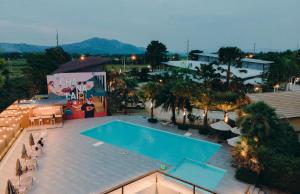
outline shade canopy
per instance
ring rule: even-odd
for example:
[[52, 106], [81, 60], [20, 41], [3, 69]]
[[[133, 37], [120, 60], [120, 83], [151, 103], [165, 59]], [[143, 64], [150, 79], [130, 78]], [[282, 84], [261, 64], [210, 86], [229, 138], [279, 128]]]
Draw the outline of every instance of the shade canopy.
[[24, 160], [28, 159], [29, 159], [29, 157], [24, 143], [23, 145], [21, 154], [21, 158], [26, 159]]
[[241, 129], [237, 127], [233, 127], [231, 130], [231, 132], [237, 134], [237, 135], [241, 135]]
[[230, 126], [226, 123], [223, 121], [219, 121], [210, 125], [213, 129], [215, 129], [221, 131], [230, 131], [232, 129], [231, 126]]
[[10, 180], [7, 181], [7, 185], [6, 189], [5, 194], [17, 194], [17, 192], [15, 188], [11, 182]]
[[29, 137], [29, 145], [31, 146], [35, 145], [34, 139], [32, 133], [31, 133]]
[[20, 177], [23, 173], [21, 164], [19, 159], [17, 159], [16, 164], [16, 176], [19, 176]]
[[236, 136], [238, 137], [232, 137], [234, 138], [227, 139], [228, 144], [234, 147], [237, 146], [237, 145], [240, 141], [240, 139], [241, 141], [240, 136]]

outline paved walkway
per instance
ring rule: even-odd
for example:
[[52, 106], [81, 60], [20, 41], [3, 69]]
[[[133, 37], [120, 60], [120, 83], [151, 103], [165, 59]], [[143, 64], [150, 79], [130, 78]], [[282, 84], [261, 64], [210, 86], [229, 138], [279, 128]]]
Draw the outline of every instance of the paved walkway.
[[[96, 147], [92, 145], [98, 141], [79, 134], [80, 131], [94, 127], [109, 120], [118, 119], [149, 126], [179, 134], [184, 134], [185, 132], [169, 126], [164, 126], [160, 124], [150, 124], [143, 116], [114, 116], [99, 118], [78, 120], [66, 121], [62, 128], [48, 130], [47, 146], [45, 149], [45, 154], [39, 159], [39, 169], [34, 172], [34, 186], [29, 194], [75, 194], [96, 193], [121, 183], [152, 170], [159, 168], [160, 162], [131, 152], [127, 155], [122, 154], [122, 149], [111, 145], [105, 144]], [[230, 167], [230, 149], [224, 145], [221, 149], [209, 162], [213, 165], [226, 169], [227, 173], [216, 190], [220, 193], [230, 194], [234, 193], [241, 194], [245, 191], [247, 185], [239, 182], [234, 179], [234, 169]], [[0, 178], [0, 193], [4, 193], [7, 179], [14, 177], [16, 157], [20, 157], [21, 147], [24, 141], [28, 147], [28, 132], [24, 132], [19, 138], [5, 159], [1, 161], [0, 166], [1, 177]], [[192, 136], [196, 138], [208, 139], [199, 135], [196, 130], [191, 130]]]

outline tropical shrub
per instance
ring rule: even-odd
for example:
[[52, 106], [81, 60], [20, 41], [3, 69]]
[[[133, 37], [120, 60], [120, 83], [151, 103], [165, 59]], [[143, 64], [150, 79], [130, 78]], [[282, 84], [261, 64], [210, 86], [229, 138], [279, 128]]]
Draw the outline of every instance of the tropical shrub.
[[255, 184], [258, 178], [258, 174], [246, 168], [238, 168], [236, 172], [235, 176], [237, 179], [250, 184]]
[[150, 118], [149, 117], [148, 122], [153, 123], [157, 123], [159, 121], [155, 118]]
[[200, 126], [199, 129], [199, 134], [205, 135], [209, 134], [212, 129], [210, 126]]
[[[279, 119], [273, 108], [262, 102], [248, 105], [243, 110], [243, 114], [239, 120], [239, 124], [242, 128], [242, 136], [240, 144], [235, 147], [233, 156], [240, 169], [244, 168], [255, 173], [259, 174], [258, 183], [268, 186], [274, 187], [292, 193], [300, 193], [300, 170], [299, 172], [300, 164], [300, 143], [298, 142], [297, 135], [293, 128], [286, 121]], [[246, 180], [251, 179], [252, 175], [248, 173], [248, 177], [237, 175], [236, 177], [241, 180]], [[242, 173], [238, 171], [235, 173]]]
[[188, 125], [182, 124], [178, 124], [178, 129], [184, 130], [188, 130], [189, 126], [188, 128]]

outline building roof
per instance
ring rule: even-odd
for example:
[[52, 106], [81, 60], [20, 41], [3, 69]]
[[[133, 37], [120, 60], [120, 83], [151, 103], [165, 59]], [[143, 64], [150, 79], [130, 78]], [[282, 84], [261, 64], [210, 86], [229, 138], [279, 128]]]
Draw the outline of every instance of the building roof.
[[[271, 61], [267, 61], [258, 59], [248, 58], [243, 58], [242, 61], [245, 62], [255, 63], [262, 64], [271, 64], [275, 62]], [[219, 57], [218, 54], [202, 53], [196, 53], [196, 55], [210, 57], [217, 58]]]
[[[260, 76], [263, 74], [263, 70], [259, 70], [246, 68], [237, 68], [233, 66], [231, 68], [231, 73], [236, 76], [243, 79], [251, 78]], [[199, 61], [195, 61], [189, 60], [188, 62], [185, 60], [181, 60], [183, 61], [172, 61], [164, 62], [164, 64], [171, 66], [183, 68], [188, 68], [192, 70], [196, 70], [196, 67], [199, 67], [204, 64], [210, 64], [207, 62]], [[220, 67], [224, 69], [228, 69], [226, 65], [214, 65], [214, 68], [217, 69]], [[217, 72], [221, 74], [221, 76], [226, 76], [226, 72], [221, 70], [217, 70]], [[244, 72], [240, 70], [245, 70], [248, 72]]]
[[194, 53], [197, 55], [202, 56], [211, 57], [218, 58], [218, 54], [206, 53]]
[[97, 56], [89, 56], [91, 57], [86, 57], [82, 60], [80, 59], [76, 59], [68, 62], [59, 66], [60, 67], [53, 72], [54, 73], [63, 73], [72, 72], [89, 67], [90, 67], [98, 65], [104, 64], [110, 61], [110, 60], [111, 59]]
[[267, 61], [258, 59], [248, 58], [243, 58], [242, 61], [245, 62], [256, 63], [267, 64], [271, 64], [275, 62], [271, 61]]
[[247, 95], [253, 103], [254, 102], [263, 101], [272, 107], [275, 108], [277, 114], [282, 118], [295, 118], [300, 117], [300, 92], [278, 92], [274, 93], [265, 93], [249, 94]]

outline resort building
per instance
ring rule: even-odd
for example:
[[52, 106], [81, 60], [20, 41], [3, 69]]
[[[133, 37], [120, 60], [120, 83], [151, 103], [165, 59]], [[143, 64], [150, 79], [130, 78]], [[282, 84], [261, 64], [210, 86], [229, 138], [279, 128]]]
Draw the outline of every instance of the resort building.
[[[273, 61], [267, 61], [258, 59], [248, 58], [244, 58], [240, 61], [242, 61], [242, 68], [258, 70], [263, 71], [261, 72], [266, 73], [269, 71], [270, 67], [270, 65], [274, 63]], [[200, 61], [209, 63], [218, 62], [219, 59], [218, 54], [213, 54], [199, 53], [198, 56], [198, 60]]]
[[[249, 84], [254, 85], [263, 84], [265, 75], [269, 71], [270, 65], [274, 62], [270, 61], [266, 61], [257, 59], [247, 58], [243, 58], [242, 61], [242, 66], [243, 67], [239, 68], [232, 66], [231, 69], [231, 76], [234, 77], [241, 78], [244, 82], [245, 84]], [[196, 67], [198, 67], [198, 68], [202, 65], [207, 65], [215, 62], [214, 66], [218, 73], [222, 76], [223, 80], [227, 79], [226, 78], [226, 71], [223, 70], [228, 68], [227, 67], [226, 65], [217, 65], [218, 59], [218, 55], [216, 54], [207, 54], [201, 53], [196, 55], [198, 55], [198, 60], [193, 60], [171, 61], [165, 62], [163, 63], [164, 67], [172, 67], [185, 68], [193, 70], [197, 70]]]
[[278, 92], [274, 93], [261, 93], [249, 94], [247, 95], [250, 99], [251, 102], [255, 102], [262, 101], [266, 103], [272, 107], [275, 108], [276, 113], [283, 119], [285, 119], [293, 126], [296, 131], [296, 132], [300, 134], [300, 108], [299, 110], [300, 104], [300, 92]]
[[35, 194], [70, 193], [133, 194], [176, 194], [180, 193], [185, 194], [220, 193], [224, 194], [243, 193], [250, 187], [234, 178], [235, 169], [231, 165], [231, 149], [228, 145], [206, 139], [195, 131], [186, 132], [174, 128], [168, 124], [158, 123], [154, 125], [148, 122], [145, 117], [138, 115], [119, 115], [106, 117], [107, 102], [106, 95], [106, 74], [103, 67], [106, 63], [103, 58], [91, 58], [87, 57], [64, 64], [51, 74], [47, 76], [48, 95], [39, 95], [30, 100], [18, 100], [0, 114], [0, 172], [0, 193], [5, 193], [6, 189], [14, 186], [21, 193]]
[[[231, 69], [231, 77], [236, 77], [242, 79], [244, 82], [244, 84], [249, 84], [254, 85], [261, 84], [264, 82], [264, 78], [263, 80], [265, 74], [263, 70], [254, 69], [250, 68], [239, 68], [232, 66]], [[202, 65], [206, 65], [210, 64], [210, 62], [204, 61], [199, 61], [183, 60], [181, 61], [172, 61], [164, 62], [165, 68], [168, 67], [186, 68], [192, 70], [197, 70], [196, 67], [198, 67], [198, 68]], [[221, 76], [224, 81], [226, 80], [226, 73], [227, 72], [222, 69], [227, 69], [227, 65], [214, 65], [214, 67]]]

